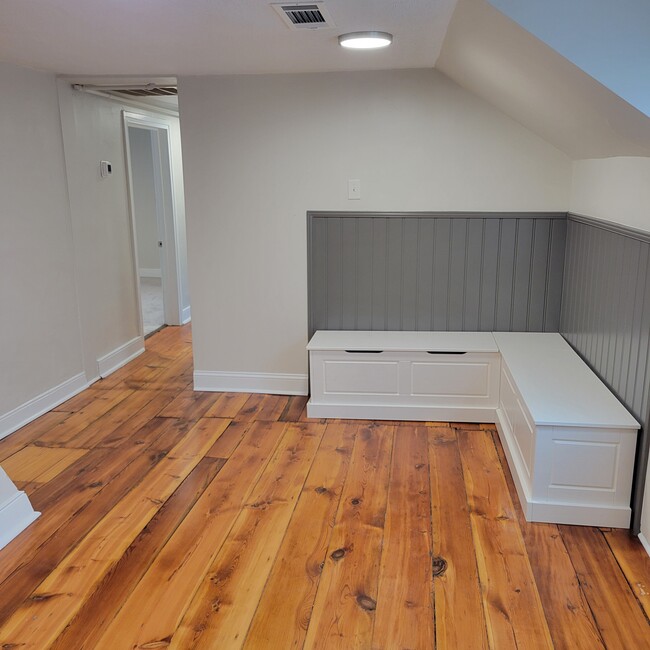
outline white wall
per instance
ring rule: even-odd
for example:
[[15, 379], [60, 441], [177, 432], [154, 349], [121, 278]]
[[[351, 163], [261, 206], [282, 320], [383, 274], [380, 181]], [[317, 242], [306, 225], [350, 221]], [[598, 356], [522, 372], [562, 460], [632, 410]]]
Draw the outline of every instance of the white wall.
[[83, 371], [74, 272], [72, 232], [67, 190], [55, 76], [0, 63], [0, 86], [3, 90], [0, 105], [0, 185], [2, 229], [0, 237], [0, 303], [3, 307], [0, 322], [0, 434], [20, 421], [8, 422], [3, 416], [47, 391], [78, 375]]
[[[98, 359], [137, 337], [139, 332], [139, 307], [136, 290], [133, 259], [131, 225], [129, 213], [121, 109], [119, 105], [98, 97], [76, 91], [66, 81], [59, 81], [59, 93], [75, 250], [75, 260], [78, 286], [85, 368], [89, 380], [98, 377]], [[112, 177], [100, 178], [99, 167], [101, 159], [112, 163]]]
[[[121, 104], [73, 91], [68, 83], [51, 75], [0, 63], [0, 81], [3, 91], [0, 107], [0, 192], [2, 199], [2, 232], [0, 236], [0, 303], [4, 306], [0, 323], [0, 438], [84, 388], [98, 373], [98, 359], [118, 350], [138, 336], [138, 310], [131, 247], [131, 228], [128, 215]], [[184, 244], [185, 230], [180, 134], [177, 116], [158, 116], [170, 126], [174, 175], [174, 202], [181, 218], [177, 235]], [[100, 180], [99, 160], [110, 160], [115, 167], [112, 178]], [[180, 290], [189, 312], [189, 295], [185, 270]]]
[[157, 271], [160, 276], [160, 256], [157, 241], [159, 240], [157, 218], [156, 197], [154, 175], [151, 130], [129, 127], [129, 135], [131, 170], [133, 185], [133, 201], [135, 212], [136, 231], [138, 262], [140, 270]]
[[[567, 210], [572, 165], [565, 155], [434, 70], [261, 76], [180, 78], [179, 86], [188, 219], [188, 240], [194, 319], [193, 335], [196, 371], [306, 373], [307, 300], [306, 211], [312, 210], [426, 211], [433, 210]], [[347, 200], [348, 179], [361, 179], [361, 201]]]
[[[62, 125], [75, 245], [85, 366], [88, 377], [96, 377], [98, 373], [97, 360], [137, 338], [140, 319], [132, 249], [132, 229], [129, 211], [122, 111], [134, 109], [118, 101], [74, 90], [68, 80], [60, 79], [58, 83]], [[137, 110], [141, 114], [149, 115], [170, 126], [174, 172], [174, 198], [180, 222], [184, 219], [184, 201], [182, 183], [182, 163], [175, 158], [180, 156], [180, 134], [177, 117]], [[99, 160], [109, 160], [113, 167], [112, 176], [102, 179], [99, 174]], [[183, 295], [183, 307], [190, 304], [187, 290]], [[180, 224], [181, 235], [185, 227]]]
[[611, 221], [638, 229], [650, 232], [650, 158], [636, 157], [617, 157], [613, 158], [580, 160], [573, 162], [573, 177], [570, 204], [570, 212]]

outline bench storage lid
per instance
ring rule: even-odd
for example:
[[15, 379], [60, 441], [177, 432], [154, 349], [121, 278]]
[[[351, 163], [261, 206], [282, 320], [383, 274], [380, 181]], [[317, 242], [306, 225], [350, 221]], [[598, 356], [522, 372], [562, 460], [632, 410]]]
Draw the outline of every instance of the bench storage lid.
[[495, 332], [494, 336], [502, 356], [502, 360], [508, 369], [536, 425], [559, 426], [586, 426], [604, 428], [626, 428], [638, 430], [639, 424], [607, 387], [582, 360], [560, 334], [547, 333]]
[[342, 350], [351, 351], [359, 350], [404, 351], [430, 351], [455, 353], [462, 352], [479, 352], [498, 353], [498, 348], [491, 332], [481, 332], [379, 331], [353, 331], [319, 330], [314, 335], [306, 348], [311, 351], [338, 351]]

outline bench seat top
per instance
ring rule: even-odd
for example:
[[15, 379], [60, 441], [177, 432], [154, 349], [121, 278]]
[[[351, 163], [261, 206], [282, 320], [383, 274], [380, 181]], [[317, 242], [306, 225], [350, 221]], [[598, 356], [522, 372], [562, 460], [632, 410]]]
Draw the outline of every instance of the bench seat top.
[[639, 423], [582, 360], [560, 334], [551, 333], [495, 332], [494, 336], [502, 356], [502, 361], [507, 367], [536, 425], [559, 426], [581, 426], [639, 429]]
[[390, 331], [355, 331], [319, 330], [314, 335], [306, 348], [311, 351], [371, 350], [394, 351], [426, 351], [449, 352], [481, 352], [498, 353], [498, 348], [493, 336], [490, 332]]

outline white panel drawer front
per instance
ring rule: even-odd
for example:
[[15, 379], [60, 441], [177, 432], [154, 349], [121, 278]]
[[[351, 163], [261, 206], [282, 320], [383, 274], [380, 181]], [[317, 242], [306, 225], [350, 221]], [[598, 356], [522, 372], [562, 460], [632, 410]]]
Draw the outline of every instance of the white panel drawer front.
[[388, 395], [399, 395], [399, 363], [395, 361], [377, 361], [355, 360], [349, 361], [325, 360], [323, 365], [324, 377], [324, 394]]
[[444, 397], [461, 397], [466, 396], [488, 398], [490, 394], [490, 365], [485, 362], [460, 362], [455, 359], [451, 361], [437, 360], [429, 362], [413, 362], [412, 367], [412, 394], [421, 396]]
[[614, 491], [616, 487], [616, 480], [619, 444], [615, 443], [608, 443], [573, 440], [553, 440], [553, 446], [552, 467], [550, 487], [561, 487], [581, 488], [589, 490], [599, 490]]

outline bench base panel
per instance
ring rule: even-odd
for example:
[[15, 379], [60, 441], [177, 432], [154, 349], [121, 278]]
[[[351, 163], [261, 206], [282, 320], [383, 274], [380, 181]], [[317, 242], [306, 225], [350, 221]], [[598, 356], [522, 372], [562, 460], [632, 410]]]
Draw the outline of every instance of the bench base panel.
[[307, 415], [311, 418], [363, 419], [374, 420], [393, 420], [416, 421], [485, 423], [495, 421], [495, 408], [447, 407], [438, 407], [414, 405], [342, 404], [320, 404], [310, 400], [307, 405]]
[[[573, 501], [552, 500], [540, 498], [531, 491], [531, 482], [513, 433], [502, 409], [497, 410], [496, 424], [500, 439], [507, 458], [509, 467], [526, 520], [532, 522], [612, 527], [617, 528], [628, 528], [631, 520], [631, 508], [627, 505], [611, 503], [612, 494], [605, 491], [603, 501], [599, 502], [593, 498], [595, 492], [588, 486], [584, 486], [585, 492], [593, 499], [589, 503]], [[541, 493], [549, 493], [549, 484], [541, 485], [534, 486]], [[629, 500], [629, 492], [624, 495], [618, 495], [619, 500]], [[548, 470], [544, 472], [536, 471], [537, 475], [544, 474], [548, 476], [552, 473]], [[545, 431], [537, 436], [548, 436], [549, 432]], [[576, 437], [581, 434], [578, 429]], [[575, 486], [579, 490], [581, 486]]]

